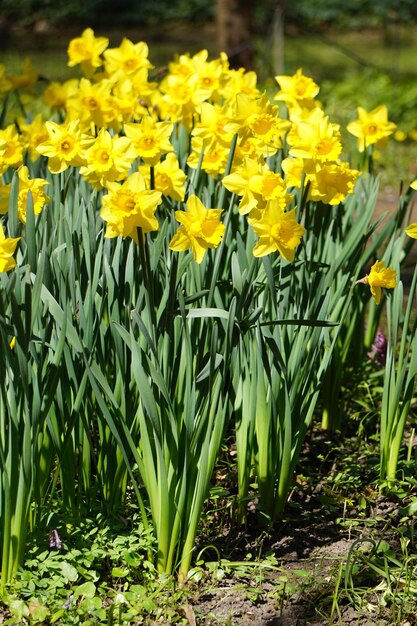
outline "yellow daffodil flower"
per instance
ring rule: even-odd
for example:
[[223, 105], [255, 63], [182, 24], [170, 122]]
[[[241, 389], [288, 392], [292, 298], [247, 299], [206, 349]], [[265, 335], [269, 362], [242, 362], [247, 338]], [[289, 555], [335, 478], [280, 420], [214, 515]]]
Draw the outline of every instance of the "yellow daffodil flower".
[[110, 238], [120, 236], [124, 238], [130, 237], [138, 243], [138, 228], [142, 229], [143, 234], [159, 230], [159, 223], [154, 214], [157, 207], [161, 202], [161, 191], [150, 191], [146, 189], [145, 181], [141, 173], [135, 172], [129, 176], [122, 185], [116, 182], [107, 184], [109, 193], [103, 197], [100, 215], [106, 222], [106, 230], [105, 237]]
[[287, 207], [293, 197], [286, 193], [286, 185], [280, 174], [271, 171], [266, 164], [252, 159], [245, 159], [242, 165], [234, 170], [231, 174], [224, 177], [222, 182], [226, 189], [242, 197], [239, 206], [239, 212], [243, 215], [248, 213], [255, 208], [260, 208], [260, 205], [264, 206], [270, 200], [274, 199], [279, 201], [283, 210]]
[[288, 155], [305, 159], [312, 159], [320, 162], [333, 161], [337, 161], [342, 151], [342, 145], [340, 139], [340, 134], [339, 125], [330, 122], [328, 116], [324, 115], [321, 109], [314, 109], [308, 117], [305, 116], [295, 123], [287, 136], [287, 140], [291, 147]]
[[19, 133], [18, 133], [14, 124], [11, 124], [4, 129], [0, 130], [0, 174], [2, 174], [10, 167], [17, 168], [23, 163], [23, 145], [20, 139]]
[[239, 136], [245, 139], [251, 136], [260, 140], [271, 149], [271, 154], [275, 153], [282, 145], [284, 136], [291, 126], [291, 122], [278, 118], [278, 107], [271, 104], [265, 92], [258, 100], [251, 98], [245, 94], [241, 93], [236, 96], [235, 104], [234, 119], [225, 126], [226, 130], [234, 133], [238, 132]]
[[26, 209], [28, 192], [31, 191], [33, 201], [34, 213], [35, 215], [39, 214], [44, 206], [49, 202], [50, 198], [45, 193], [44, 189], [48, 182], [47, 180], [40, 178], [29, 179], [29, 169], [25, 166], [21, 166], [18, 171], [19, 182], [18, 201], [18, 217], [21, 222], [25, 224], [26, 222]]
[[200, 120], [196, 122], [192, 132], [192, 137], [200, 137], [203, 141], [204, 146], [210, 145], [215, 141], [220, 141], [229, 146], [233, 136], [231, 132], [226, 130], [226, 126], [230, 121], [231, 112], [229, 104], [221, 107], [207, 102], [202, 102], [200, 110]]
[[173, 147], [170, 140], [173, 130], [173, 124], [169, 122], [157, 122], [150, 116], [148, 115], [143, 117], [140, 123], [128, 123], [124, 125], [124, 132], [131, 140], [137, 156], [140, 156], [145, 163], [151, 165], [156, 165], [159, 161], [162, 155], [173, 151]]
[[256, 197], [251, 187], [251, 179], [260, 173], [262, 166], [259, 160], [246, 158], [240, 166], [235, 168], [233, 172], [223, 178], [222, 183], [226, 189], [241, 197], [241, 200], [239, 204], [239, 212], [243, 215], [248, 213], [257, 206], [259, 198]]
[[255, 232], [259, 236], [259, 240], [254, 247], [253, 252], [254, 256], [259, 257], [278, 251], [282, 257], [288, 261], [294, 261], [296, 248], [300, 243], [302, 237], [306, 231], [304, 227], [296, 221], [296, 209], [286, 212], [283, 211], [277, 201], [270, 201], [264, 210], [254, 210], [250, 215], [248, 220]]
[[21, 74], [10, 76], [8, 78], [14, 90], [26, 88], [27, 89], [33, 87], [36, 83], [38, 79], [39, 74], [38, 70], [34, 68], [30, 59], [27, 58], [22, 61], [22, 70]]
[[187, 160], [187, 165], [192, 168], [196, 169], [199, 163], [201, 154], [203, 151], [203, 158], [201, 164], [201, 169], [214, 177], [224, 173], [229, 155], [230, 151], [230, 144], [225, 144], [219, 141], [214, 141], [204, 148], [203, 145], [203, 139], [200, 137], [193, 137], [191, 144], [191, 148], [192, 150]]
[[209, 92], [196, 88], [197, 77], [194, 73], [191, 77], [187, 78], [180, 77], [173, 75], [169, 75], [165, 77], [159, 86], [162, 96], [158, 103], [162, 119], [169, 119], [173, 122], [179, 121], [189, 130], [190, 130], [202, 102], [206, 100]]
[[37, 114], [31, 123], [26, 123], [25, 119], [20, 119], [18, 120], [21, 133], [21, 140], [24, 146], [24, 148], [28, 153], [31, 160], [36, 161], [40, 156], [36, 149], [38, 145], [48, 140], [49, 136], [45, 126], [45, 121], [42, 114]]
[[[135, 74], [128, 77], [124, 76], [115, 82], [113, 80], [112, 95], [112, 102], [114, 117], [122, 122], [129, 122], [133, 119], [137, 120], [149, 115], [149, 109], [153, 108], [152, 97], [157, 96], [156, 83], [148, 83], [148, 72], [146, 68], [143, 68]], [[118, 132], [121, 129], [115, 128]]]
[[93, 124], [98, 128], [108, 128], [117, 126], [117, 122], [115, 118], [116, 113], [111, 93], [112, 85], [108, 79], [103, 79], [96, 83], [93, 83], [86, 78], [82, 78], [79, 83], [78, 88], [68, 95], [66, 103], [66, 107], [69, 119], [79, 119], [81, 128], [90, 128]]
[[125, 137], [112, 136], [106, 129], [102, 128], [91, 146], [84, 151], [85, 164], [80, 169], [80, 173], [95, 187], [99, 189], [108, 186], [108, 183], [121, 180], [127, 177], [128, 173], [136, 155], [130, 139]]
[[228, 76], [228, 80], [223, 90], [224, 97], [228, 102], [232, 101], [237, 93], [243, 93], [253, 99], [261, 97], [261, 93], [257, 87], [257, 74], [253, 71], [246, 71], [242, 68], [236, 69], [228, 69], [227, 76]]
[[[178, 157], [173, 153], [169, 153], [166, 157], [164, 161], [159, 162], [154, 168], [154, 188], [159, 191], [164, 195], [178, 201], [183, 201], [185, 196], [185, 183], [187, 179], [186, 175], [179, 166]], [[149, 166], [141, 166], [139, 169], [143, 174], [148, 185], [150, 184], [150, 175]]]
[[78, 90], [79, 82], [77, 79], [70, 79], [62, 83], [54, 81], [48, 85], [43, 93], [43, 100], [48, 107], [52, 110], [66, 109], [68, 98]]
[[11, 183], [6, 184], [2, 184], [0, 180], [0, 214], [4, 215], [8, 212], [10, 193]]
[[208, 248], [216, 248], [220, 243], [226, 227], [220, 221], [222, 209], [206, 209], [203, 204], [197, 196], [190, 196], [186, 204], [188, 211], [175, 211], [176, 220], [181, 223], [181, 225], [171, 240], [169, 248], [175, 251], [185, 251], [191, 248], [194, 258], [197, 263], [201, 263]]
[[374, 144], [380, 147], [384, 147], [388, 138], [397, 128], [396, 124], [388, 120], [388, 113], [386, 105], [381, 105], [369, 112], [362, 107], [358, 107], [358, 119], [348, 124], [347, 129], [351, 134], [358, 138], [358, 143], [359, 151], [363, 152], [366, 147]]
[[83, 31], [81, 37], [75, 38], [70, 41], [67, 51], [69, 59], [68, 66], [72, 67], [76, 65], [80, 64], [86, 75], [89, 76], [94, 73], [95, 69], [101, 66], [103, 62], [100, 55], [105, 51], [108, 45], [109, 41], [106, 37], [95, 37], [94, 32], [90, 27]]
[[0, 224], [0, 272], [6, 272], [14, 268], [16, 265], [15, 259], [13, 257], [14, 252], [20, 238], [6, 238], [2, 227]]
[[315, 173], [307, 176], [311, 183], [309, 199], [315, 201], [320, 201], [326, 204], [333, 205], [337, 205], [344, 201], [347, 195], [353, 192], [356, 181], [360, 175], [359, 171], [349, 168], [348, 163], [325, 163], [317, 167]]
[[[412, 238], [417, 239], [417, 222], [413, 222], [415, 223], [411, 223], [405, 230], [406, 234]], [[416, 182], [417, 184], [417, 181], [415, 181]]]
[[294, 188], [292, 187], [298, 188], [301, 186], [303, 175], [306, 171], [306, 165], [312, 162], [304, 158], [303, 160], [301, 157], [286, 157], [281, 163], [281, 167], [285, 175], [285, 180], [287, 189]]
[[134, 43], [125, 37], [119, 47], [107, 49], [104, 53], [105, 63], [105, 69], [109, 77], [118, 72], [124, 75], [130, 76], [142, 68], [151, 68], [152, 66], [148, 59], [149, 48], [145, 42]]
[[82, 152], [82, 136], [79, 127], [79, 123], [77, 119], [60, 124], [50, 121], [45, 122], [45, 126], [48, 134], [48, 140], [38, 145], [36, 149], [39, 154], [48, 157], [48, 167], [52, 173], [59, 173], [65, 170], [70, 166], [78, 166], [83, 163]]
[[280, 87], [280, 91], [276, 95], [274, 99], [276, 100], [285, 102], [289, 108], [296, 106], [304, 108], [311, 108], [311, 104], [312, 102], [319, 92], [319, 86], [310, 77], [304, 76], [300, 67], [293, 76], [282, 75], [276, 76], [275, 79], [278, 83]]
[[369, 285], [373, 297], [376, 304], [380, 303], [382, 292], [382, 288], [395, 288], [397, 282], [395, 269], [389, 268], [385, 268], [385, 261], [376, 261], [371, 268], [370, 273], [360, 280], [356, 281], [356, 284], [362, 284]]

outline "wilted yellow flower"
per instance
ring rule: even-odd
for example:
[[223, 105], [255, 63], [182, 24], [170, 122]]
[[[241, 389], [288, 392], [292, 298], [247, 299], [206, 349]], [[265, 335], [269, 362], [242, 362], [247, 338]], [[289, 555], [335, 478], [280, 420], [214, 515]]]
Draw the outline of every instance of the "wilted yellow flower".
[[34, 213], [36, 215], [40, 213], [45, 204], [49, 202], [50, 198], [45, 193], [44, 189], [48, 182], [47, 180], [40, 178], [29, 179], [29, 169], [25, 166], [21, 166], [18, 171], [19, 182], [18, 201], [18, 215], [19, 219], [22, 223], [26, 223], [26, 212], [28, 191], [31, 191], [33, 201]]
[[14, 124], [11, 124], [4, 129], [0, 130], [0, 174], [4, 173], [9, 167], [17, 168], [22, 164], [23, 158], [23, 146], [18, 133]]
[[259, 257], [267, 255], [273, 252], [278, 251], [282, 257], [288, 261], [293, 261], [295, 257], [295, 249], [300, 243], [301, 239], [305, 232], [305, 228], [296, 221], [296, 209], [286, 212], [284, 212], [277, 201], [270, 201], [264, 210], [256, 210], [252, 211], [248, 219], [255, 232], [259, 236], [259, 240], [254, 247], [253, 252], [254, 256]]
[[106, 129], [102, 128], [94, 142], [84, 153], [85, 163], [80, 169], [80, 173], [94, 186], [98, 188], [106, 187], [110, 182], [119, 181], [127, 177], [128, 173], [136, 155], [130, 139], [125, 137], [112, 136]]
[[154, 214], [157, 207], [161, 202], [161, 192], [146, 189], [144, 178], [141, 173], [135, 172], [129, 176], [123, 184], [115, 183], [108, 183], [109, 194], [103, 196], [101, 214], [102, 219], [107, 222], [105, 237], [110, 238], [120, 236], [124, 238], [130, 237], [138, 243], [138, 228], [142, 229], [143, 234], [159, 230], [159, 223]]
[[173, 124], [169, 122], [157, 122], [149, 115], [142, 118], [141, 123], [128, 123], [124, 125], [124, 131], [126, 135], [131, 140], [137, 156], [140, 156], [145, 163], [151, 165], [156, 165], [160, 159], [162, 155], [173, 151], [173, 147], [169, 140], [173, 130]]
[[18, 242], [19, 242], [20, 238], [6, 238], [2, 227], [0, 224], [0, 272], [6, 272], [14, 268], [16, 265], [15, 259], [13, 257], [14, 252]]
[[206, 250], [210, 248], [216, 248], [220, 243], [226, 227], [220, 221], [222, 209], [206, 209], [197, 196], [194, 195], [189, 197], [186, 203], [188, 211], [175, 211], [176, 220], [182, 224], [173, 237], [169, 245], [170, 249], [176, 251], [185, 251], [191, 248], [194, 258], [197, 263], [201, 263], [204, 257]]
[[59, 173], [65, 170], [70, 166], [78, 166], [83, 163], [82, 152], [82, 136], [79, 127], [79, 120], [66, 121], [61, 125], [51, 121], [45, 122], [45, 126], [48, 133], [49, 139], [37, 146], [36, 150], [42, 155], [48, 157], [48, 167], [52, 173]]
[[83, 31], [81, 37], [75, 38], [70, 41], [67, 52], [69, 57], [68, 66], [72, 67], [81, 64], [82, 69], [87, 76], [91, 75], [96, 69], [102, 65], [102, 60], [100, 56], [108, 46], [109, 40], [105, 37], [95, 37], [94, 32], [90, 27]]
[[370, 286], [371, 292], [376, 304], [380, 303], [382, 292], [382, 288], [395, 288], [397, 283], [395, 270], [391, 268], [385, 268], [385, 261], [376, 261], [371, 268], [370, 273], [360, 280], [356, 281], [356, 284], [364, 284]]
[[351, 134], [358, 138], [358, 143], [359, 151], [364, 151], [366, 147], [375, 144], [379, 147], [384, 147], [388, 136], [392, 134], [397, 128], [396, 124], [388, 120], [388, 113], [386, 105], [381, 105], [369, 112], [362, 107], [358, 107], [358, 119], [348, 124], [347, 129]]

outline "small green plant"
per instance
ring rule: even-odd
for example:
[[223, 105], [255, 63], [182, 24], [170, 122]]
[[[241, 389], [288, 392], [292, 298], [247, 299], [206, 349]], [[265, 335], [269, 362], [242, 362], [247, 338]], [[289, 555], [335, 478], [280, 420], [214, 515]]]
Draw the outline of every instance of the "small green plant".
[[[10, 623], [17, 619], [22, 624], [46, 623], [51, 624], [123, 624], [153, 616], [177, 624], [186, 623], [180, 613], [180, 607], [184, 600], [184, 593], [176, 587], [173, 580], [168, 578], [158, 579], [153, 563], [147, 558], [156, 548], [153, 535], [144, 529], [136, 512], [127, 520], [120, 519], [109, 526], [100, 513], [95, 519], [76, 520], [62, 524], [59, 530], [54, 529], [42, 536], [39, 532], [29, 536], [31, 545], [24, 566], [18, 573], [14, 582], [8, 585], [2, 597], [2, 602], [11, 615]], [[59, 544], [51, 547], [51, 537], [58, 538]]]

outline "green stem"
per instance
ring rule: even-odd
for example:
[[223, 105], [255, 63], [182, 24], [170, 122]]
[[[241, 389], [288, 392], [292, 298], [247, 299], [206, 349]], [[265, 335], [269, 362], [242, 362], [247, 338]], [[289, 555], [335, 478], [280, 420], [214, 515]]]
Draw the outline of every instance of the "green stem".
[[138, 243], [140, 260], [142, 269], [143, 279], [145, 287], [145, 293], [146, 307], [149, 314], [149, 324], [150, 328], [148, 329], [155, 346], [156, 344], [156, 330], [157, 326], [156, 317], [156, 313], [154, 303], [154, 292], [152, 279], [152, 275], [148, 243], [146, 238], [146, 234], [143, 233], [142, 228], [138, 227]]

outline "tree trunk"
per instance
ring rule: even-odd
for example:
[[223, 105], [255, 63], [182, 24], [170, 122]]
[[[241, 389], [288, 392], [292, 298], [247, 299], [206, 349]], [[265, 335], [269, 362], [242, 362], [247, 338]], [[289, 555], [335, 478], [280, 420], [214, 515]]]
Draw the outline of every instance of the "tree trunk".
[[280, 75], [284, 74], [284, 18], [285, 4], [284, 0], [280, 0], [275, 3], [275, 8], [273, 9], [272, 30], [272, 63], [274, 74]]
[[229, 58], [229, 63], [232, 68], [236, 68], [243, 67], [248, 70], [253, 68], [253, 58], [254, 54], [253, 41], [251, 35], [251, 14], [252, 0], [216, 0], [216, 20], [217, 44], [219, 52], [226, 52]]

